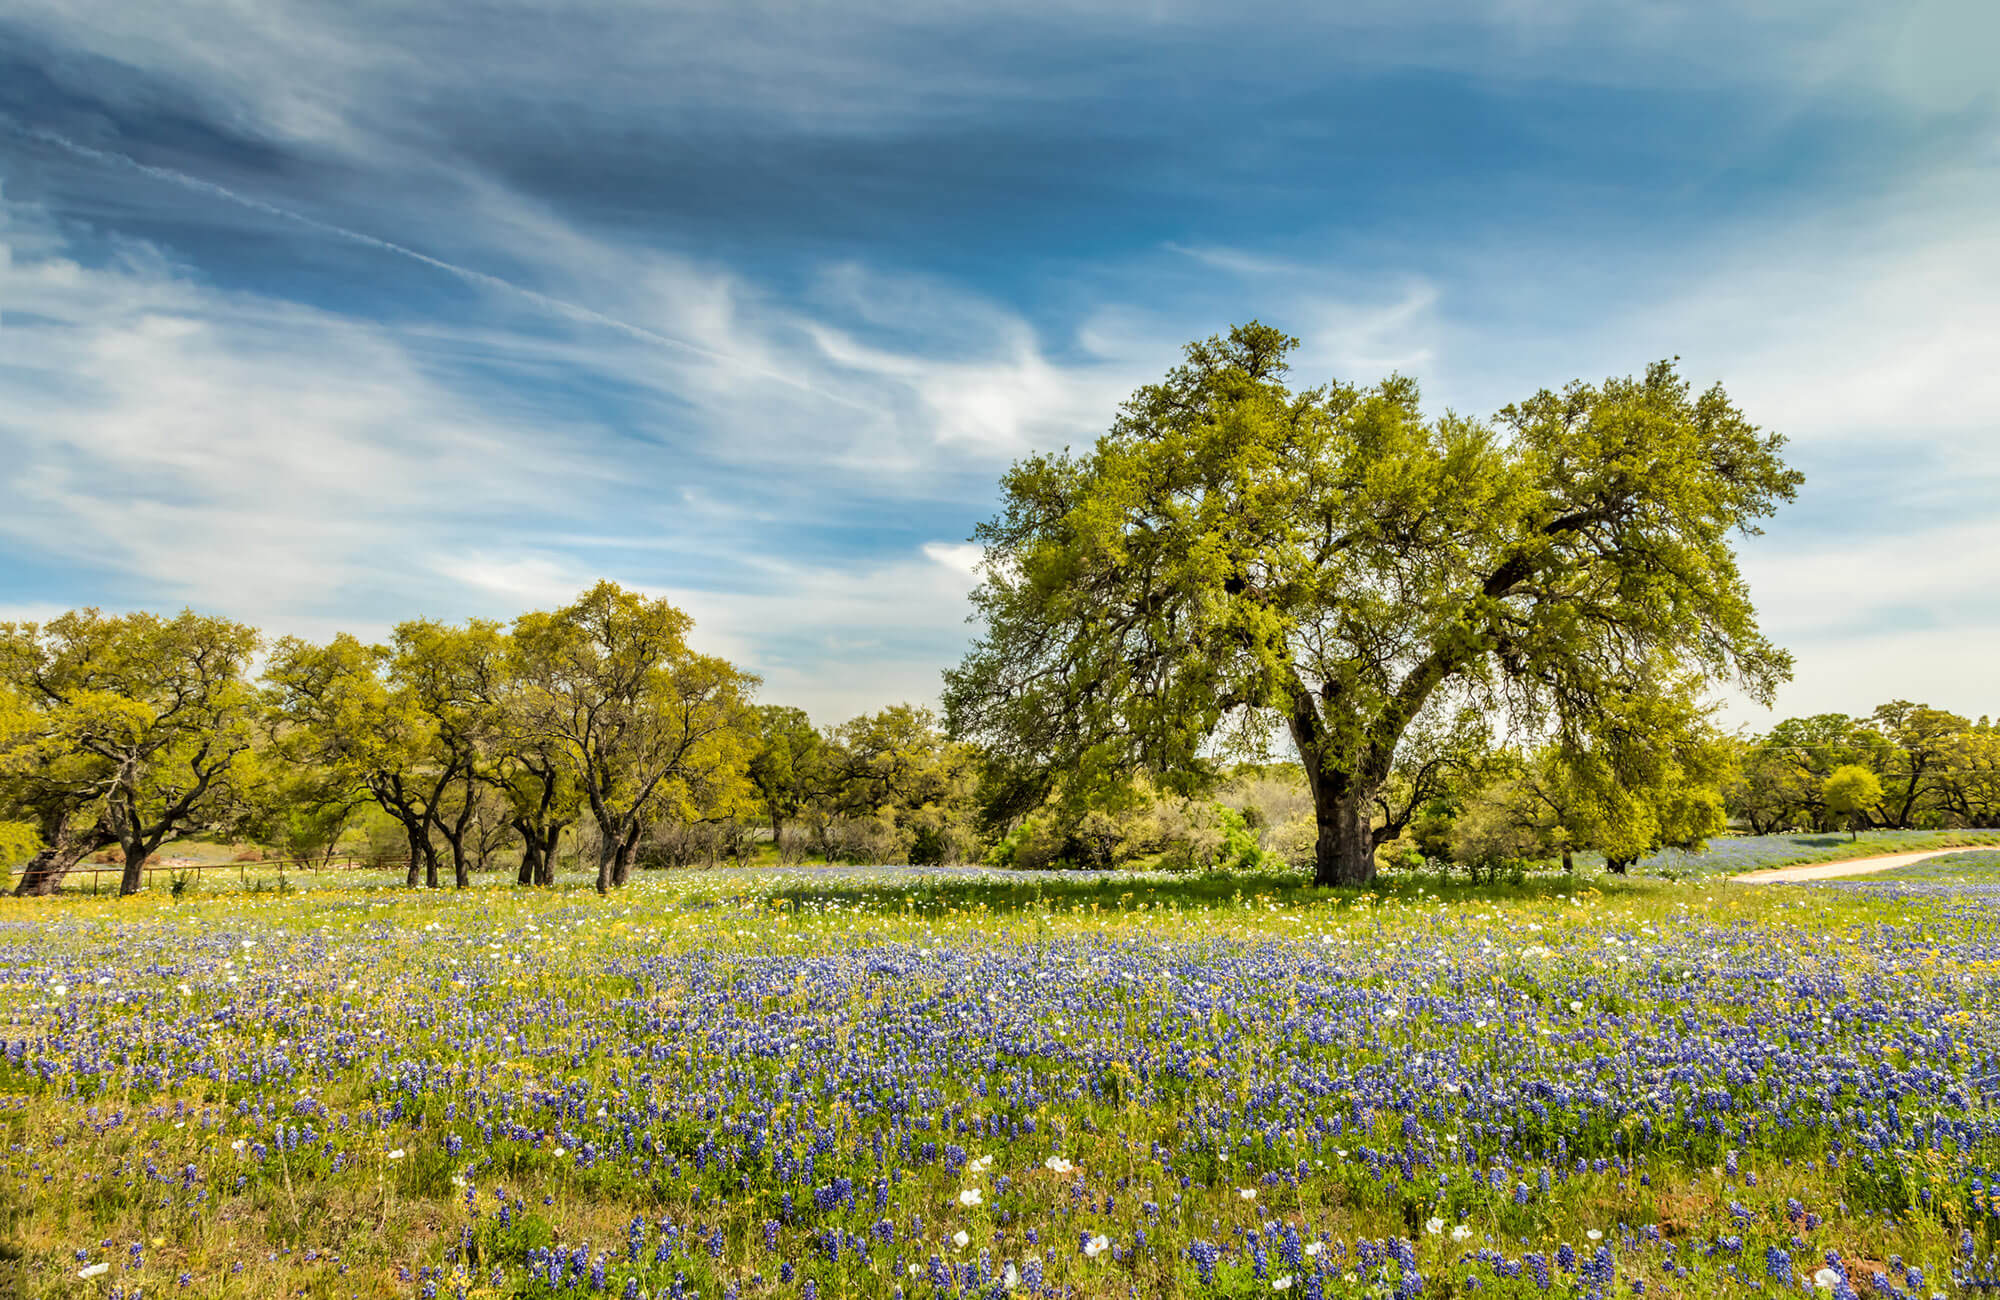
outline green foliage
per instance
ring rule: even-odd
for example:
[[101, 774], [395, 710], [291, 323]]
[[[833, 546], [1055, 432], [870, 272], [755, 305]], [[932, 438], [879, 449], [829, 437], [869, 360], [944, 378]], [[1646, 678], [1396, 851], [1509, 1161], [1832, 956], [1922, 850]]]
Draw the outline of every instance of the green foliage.
[[1473, 799], [1451, 822], [1448, 839], [1450, 860], [1465, 868], [1476, 881], [1483, 870], [1489, 879], [1497, 879], [1500, 872], [1546, 855], [1547, 842], [1539, 826], [1521, 816], [1517, 790], [1500, 786]]
[[1822, 787], [1822, 797], [1827, 808], [1835, 816], [1847, 819], [1852, 829], [1858, 829], [1868, 811], [1883, 799], [1883, 787], [1875, 773], [1857, 764], [1847, 764], [1835, 769], [1825, 780]]
[[789, 760], [788, 808], [806, 824], [826, 859], [863, 863], [925, 863], [970, 861], [978, 853], [976, 790], [980, 774], [975, 750], [945, 737], [930, 710], [903, 704], [853, 718], [810, 740], [799, 730], [805, 715], [773, 719], [776, 735], [766, 740], [765, 772], [778, 771], [781, 757]]
[[757, 707], [758, 744], [747, 765], [746, 776], [764, 803], [774, 839], [779, 838], [786, 823], [798, 819], [812, 801], [823, 794], [829, 773], [827, 743], [802, 709], [767, 705]]
[[1029, 817], [989, 846], [982, 860], [985, 866], [1007, 869], [1025, 869], [1040, 865], [1027, 859], [1026, 851], [1039, 835], [1041, 829], [1036, 819]]
[[227, 819], [244, 794], [258, 704], [245, 672], [261, 638], [248, 626], [187, 611], [171, 618], [144, 613], [115, 616], [84, 608], [43, 623], [0, 623], [0, 680], [11, 694], [15, 738], [5, 773], [4, 800], [37, 825], [40, 838], [59, 855], [26, 888], [50, 885], [80, 856], [103, 844], [117, 842], [127, 862], [120, 892], [137, 891], [144, 861], [170, 837]]
[[1249, 826], [1243, 813], [1232, 807], [1218, 803], [1212, 806], [1219, 823], [1221, 841], [1215, 853], [1214, 868], [1225, 871], [1254, 871], [1278, 868], [1284, 865], [1275, 855], [1264, 853], [1257, 835]]
[[757, 745], [757, 722], [747, 699], [757, 680], [719, 658], [695, 653], [685, 641], [693, 620], [670, 604], [602, 581], [560, 610], [522, 615], [512, 627], [513, 669], [521, 681], [526, 731], [562, 751], [601, 835], [597, 885], [601, 892], [626, 880], [641, 836], [658, 821], [687, 823], [735, 814], [754, 794], [745, 774]]
[[[37, 761], [36, 746], [37, 719], [18, 690], [4, 682], [0, 682], [0, 782], [19, 775]], [[8, 820], [0, 814], [0, 868], [11, 869], [31, 857], [42, 844], [34, 824], [26, 820]]]
[[1142, 783], [1115, 804], [1075, 813], [1060, 801], [1027, 818], [998, 839], [984, 855], [985, 865], [1026, 870], [1105, 868], [1144, 865], [1166, 870], [1254, 873], [1287, 870], [1286, 858], [1264, 847], [1263, 840], [1241, 810], [1217, 801], [1192, 800], [1161, 793]]
[[1725, 792], [1730, 816], [1756, 834], [1789, 829], [1829, 830], [1848, 823], [1852, 816], [1829, 807], [1824, 794], [1826, 781], [1839, 767], [1861, 766], [1875, 773], [1883, 793], [1867, 809], [1871, 821], [1885, 828], [1902, 829], [1988, 826], [2000, 821], [2000, 733], [1986, 717], [1976, 720], [1905, 700], [1891, 700], [1862, 718], [1835, 713], [1783, 720], [1764, 735], [1741, 742], [1740, 773]]
[[[1089, 455], [1031, 455], [1003, 476], [1003, 512], [976, 533], [986, 549], [985, 579], [973, 598], [987, 631], [945, 685], [953, 733], [983, 740], [1008, 772], [1064, 773], [1064, 796], [1083, 806], [1136, 770], [1174, 793], [1196, 793], [1217, 774], [1213, 737], [1286, 728], [1325, 822], [1341, 827], [1337, 859], [1317, 863], [1322, 881], [1367, 879], [1375, 845], [1400, 831], [1378, 806], [1414, 729], [1454, 730], [1448, 720], [1509, 710], [1576, 740], [1607, 710], [1643, 719], [1633, 702], [1681, 683], [1732, 677], [1760, 699], [1789, 673], [1789, 658], [1762, 638], [1728, 538], [1793, 496], [1800, 478], [1778, 458], [1783, 439], [1757, 431], [1716, 388], [1697, 396], [1666, 362], [1634, 378], [1543, 392], [1500, 413], [1498, 429], [1453, 415], [1426, 420], [1412, 380], [1291, 390], [1284, 382], [1293, 339], [1257, 323], [1188, 347], [1186, 363], [1133, 396]], [[1432, 798], [1418, 763], [1395, 808], [1408, 816]]]

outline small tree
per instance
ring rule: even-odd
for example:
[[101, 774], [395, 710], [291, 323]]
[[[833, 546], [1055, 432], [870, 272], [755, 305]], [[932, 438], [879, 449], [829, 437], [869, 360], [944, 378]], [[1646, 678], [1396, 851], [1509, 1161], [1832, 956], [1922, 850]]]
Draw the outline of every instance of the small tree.
[[1523, 815], [1533, 811], [1533, 803], [1523, 794], [1516, 782], [1501, 782], [1471, 799], [1451, 824], [1449, 834], [1449, 849], [1452, 860], [1466, 869], [1476, 884], [1482, 868], [1490, 880], [1497, 880], [1502, 870], [1511, 870], [1543, 855], [1547, 839], [1540, 829]]
[[456, 887], [468, 887], [473, 855], [468, 853], [467, 837], [478, 818], [480, 784], [490, 758], [491, 742], [500, 725], [500, 704], [507, 645], [497, 623], [475, 619], [460, 628], [421, 618], [397, 625], [386, 667], [389, 687], [423, 718], [427, 749], [420, 756], [421, 765], [437, 782], [437, 793], [426, 803], [431, 827], [450, 849]]
[[758, 680], [717, 657], [695, 654], [685, 641], [693, 619], [665, 600], [650, 599], [605, 580], [560, 610], [524, 614], [513, 624], [513, 639], [528, 731], [564, 755], [599, 834], [597, 890], [626, 884], [642, 834], [660, 820], [692, 822], [733, 814], [753, 793], [744, 775], [757, 743], [756, 719], [747, 699]]
[[384, 678], [392, 652], [342, 633], [323, 647], [288, 637], [277, 642], [265, 674], [276, 755], [283, 761], [320, 770], [329, 792], [362, 792], [403, 827], [409, 855], [406, 884], [438, 887], [438, 861], [431, 831], [437, 812], [459, 774], [456, 769], [436, 764], [436, 724], [405, 686], [392, 687]]
[[787, 823], [798, 817], [820, 791], [826, 777], [827, 743], [803, 710], [785, 706], [768, 705], [757, 707], [758, 747], [748, 764], [747, 775], [765, 808], [774, 846], [781, 843]]
[[1883, 790], [1877, 775], [1863, 766], [1848, 764], [1835, 769], [1825, 780], [1822, 787], [1822, 797], [1829, 812], [1848, 820], [1851, 841], [1856, 838], [1859, 826], [1865, 821], [1867, 810], [1879, 804], [1883, 796]]

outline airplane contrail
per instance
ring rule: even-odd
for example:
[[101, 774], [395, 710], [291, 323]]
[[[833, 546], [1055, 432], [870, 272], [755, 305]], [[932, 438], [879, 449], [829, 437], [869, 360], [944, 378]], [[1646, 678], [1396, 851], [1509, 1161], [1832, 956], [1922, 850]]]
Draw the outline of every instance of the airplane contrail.
[[7, 122], [17, 132], [94, 161], [133, 170], [150, 177], [350, 241], [405, 257], [474, 284], [519, 296], [560, 315], [601, 325], [643, 340], [683, 351], [838, 400], [791, 375], [750, 365], [728, 355], [514, 283], [494, 275], [440, 259], [404, 245], [298, 213], [186, 173], [140, 162], [125, 155], [84, 145], [48, 129]]

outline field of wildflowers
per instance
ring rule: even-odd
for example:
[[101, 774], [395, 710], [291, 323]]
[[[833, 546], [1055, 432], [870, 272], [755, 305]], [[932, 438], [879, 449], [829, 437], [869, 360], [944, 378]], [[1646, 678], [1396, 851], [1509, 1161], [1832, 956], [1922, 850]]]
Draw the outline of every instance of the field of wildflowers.
[[885, 872], [696, 874], [644, 881], [614, 896], [494, 888], [430, 895], [352, 889], [182, 898], [8, 900], [1, 908], [2, 1293], [37, 1297], [464, 1297], [1237, 1296], [1955, 1294], [1989, 1275], [2000, 1211], [2000, 928], [1989, 853], [1935, 861], [1910, 882], [1748, 888], [1707, 882], [1537, 880], [1478, 892], [1423, 882], [1330, 899], [1274, 881], [1001, 880]]

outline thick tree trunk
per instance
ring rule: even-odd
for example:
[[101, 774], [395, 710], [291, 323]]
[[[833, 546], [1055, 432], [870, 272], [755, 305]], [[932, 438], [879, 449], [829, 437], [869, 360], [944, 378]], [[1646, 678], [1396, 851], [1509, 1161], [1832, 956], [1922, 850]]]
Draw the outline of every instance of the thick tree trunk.
[[427, 866], [431, 885], [436, 885], [436, 867], [426, 827], [419, 823], [415, 825], [405, 822], [406, 836], [409, 849], [409, 861], [406, 876], [406, 887], [413, 889], [418, 887], [423, 872]]
[[522, 836], [524, 845], [522, 861], [518, 877], [518, 884], [534, 886], [545, 886], [554, 884], [555, 861], [560, 838], [566, 824], [561, 823], [541, 829], [530, 822], [518, 821], [513, 824]]
[[1367, 887], [1375, 878], [1375, 847], [1368, 795], [1351, 792], [1330, 793], [1316, 801], [1317, 838], [1315, 852], [1315, 884], [1324, 887]]
[[1567, 874], [1573, 874], [1575, 870], [1573, 860], [1571, 847], [1565, 845], [1562, 851], [1562, 869]]
[[613, 884], [621, 887], [628, 882], [636, 852], [636, 831], [619, 842], [613, 864]]
[[546, 833], [546, 837], [539, 847], [538, 871], [533, 883], [540, 886], [553, 886], [555, 882], [556, 865], [560, 839], [566, 825], [559, 823], [549, 828]]
[[148, 849], [142, 845], [126, 847], [124, 867], [121, 879], [120, 896], [128, 896], [139, 892], [142, 887], [144, 879], [144, 866], [150, 854]]
[[41, 850], [28, 862], [14, 891], [15, 896], [49, 896], [55, 892], [71, 869], [90, 853], [103, 846], [103, 841], [87, 837], [67, 844], [60, 842]]

